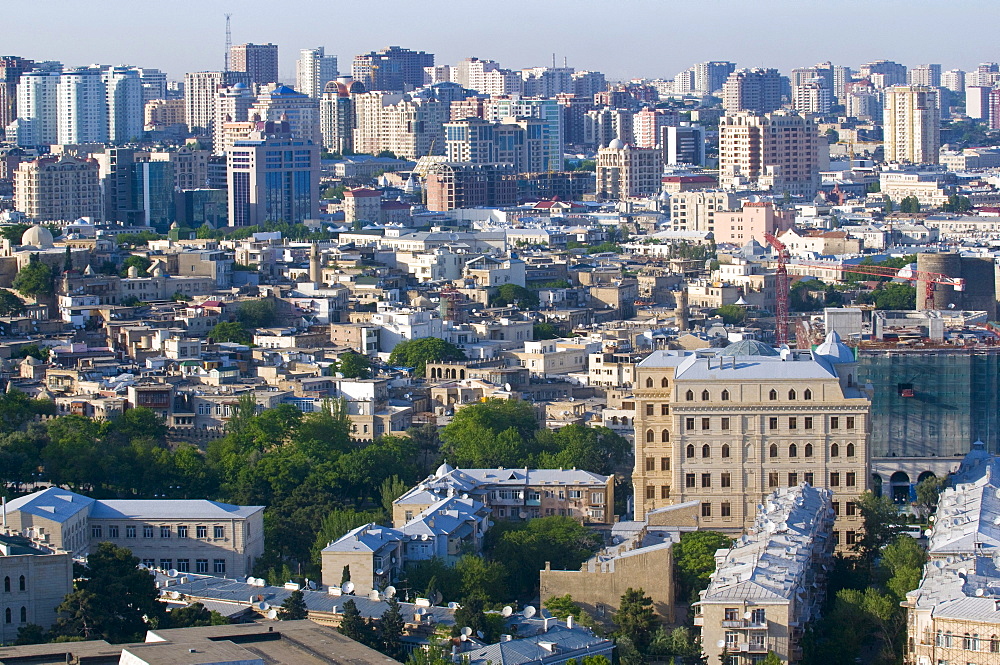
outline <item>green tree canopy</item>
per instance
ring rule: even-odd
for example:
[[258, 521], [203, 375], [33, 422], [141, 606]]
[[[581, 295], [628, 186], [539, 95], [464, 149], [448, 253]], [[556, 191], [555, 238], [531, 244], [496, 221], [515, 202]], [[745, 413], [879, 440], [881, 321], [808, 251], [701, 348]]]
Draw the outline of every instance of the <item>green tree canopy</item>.
[[396, 345], [391, 352], [389, 361], [390, 365], [397, 366], [414, 367], [414, 376], [424, 377], [426, 363], [430, 361], [456, 361], [466, 359], [465, 353], [461, 349], [442, 339], [430, 337], [404, 341]]
[[617, 635], [628, 638], [638, 651], [642, 654], [646, 654], [658, 625], [653, 608], [652, 599], [645, 595], [643, 588], [635, 589], [629, 587], [621, 598], [620, 605], [614, 616], [614, 621], [617, 627]]
[[252, 341], [252, 335], [240, 322], [220, 322], [213, 327], [207, 336], [217, 343], [222, 342], [229, 342], [243, 344], [250, 344]]
[[490, 306], [502, 306], [511, 305], [517, 303], [521, 309], [537, 309], [539, 302], [537, 293], [526, 288], [515, 284], [504, 284], [498, 288], [496, 292], [490, 299]]
[[577, 424], [571, 424], [557, 430], [543, 429], [538, 431], [535, 437], [536, 447], [540, 449], [534, 465], [540, 468], [577, 468], [604, 475], [612, 474], [616, 467], [626, 460], [632, 452], [632, 446], [628, 440], [605, 427], [588, 427]]
[[294, 590], [282, 603], [278, 612], [278, 618], [281, 620], [299, 620], [308, 618], [308, 610], [304, 598], [304, 593], [300, 590]]
[[0, 289], [0, 316], [16, 316], [22, 314], [25, 310], [25, 305], [24, 301], [11, 291], [6, 289]]
[[129, 255], [123, 262], [120, 276], [124, 277], [128, 277], [128, 269], [134, 266], [137, 270], [138, 277], [145, 277], [149, 276], [148, 271], [152, 264], [152, 260], [149, 257], [140, 255]]
[[500, 466], [513, 467], [520, 466], [527, 458], [528, 444], [538, 427], [532, 407], [526, 402], [515, 400], [490, 399], [485, 402], [468, 405], [457, 411], [452, 420], [441, 432], [442, 451], [454, 465], [475, 468], [488, 468]]
[[675, 573], [678, 585], [678, 598], [697, 600], [698, 592], [708, 587], [709, 575], [715, 570], [715, 561], [714, 557], [716, 550], [727, 548], [732, 544], [732, 539], [720, 533], [711, 531], [697, 531], [682, 534], [680, 541], [673, 546]]
[[858, 508], [862, 517], [863, 527], [855, 548], [867, 565], [872, 566], [884, 547], [896, 540], [905, 528], [904, 521], [892, 499], [888, 496], [876, 496], [872, 491], [867, 491], [859, 497]]
[[178, 628], [229, 624], [229, 620], [217, 611], [209, 611], [201, 602], [196, 602], [188, 606], [171, 610], [167, 614], [165, 623], [171, 628]]
[[715, 314], [722, 317], [724, 323], [728, 325], [742, 325], [745, 321], [747, 317], [747, 312], [743, 307], [733, 304], [728, 305], [724, 305], [716, 309]]
[[371, 373], [371, 363], [368, 357], [358, 353], [352, 352], [348, 352], [343, 354], [337, 359], [336, 370], [346, 378], [358, 378], [365, 379], [370, 377]]
[[353, 599], [348, 599], [343, 606], [342, 619], [338, 629], [340, 633], [356, 641], [366, 644], [370, 644], [371, 640], [371, 629], [366, 619], [362, 617]]
[[242, 301], [237, 308], [236, 317], [238, 322], [249, 329], [263, 328], [273, 326], [278, 320], [278, 315], [276, 302], [270, 298]]
[[397, 660], [401, 660], [403, 653], [401, 640], [405, 629], [405, 621], [400, 610], [400, 605], [396, 598], [392, 597], [387, 601], [388, 607], [382, 615], [379, 623], [377, 635], [377, 647], [380, 652]]
[[44, 297], [50, 297], [54, 295], [55, 285], [55, 274], [52, 268], [38, 259], [37, 255], [32, 255], [28, 264], [21, 268], [14, 279], [12, 285], [15, 290], [28, 296], [37, 298]]
[[554, 325], [547, 322], [533, 324], [533, 340], [543, 340], [559, 338], [563, 336], [560, 330]]

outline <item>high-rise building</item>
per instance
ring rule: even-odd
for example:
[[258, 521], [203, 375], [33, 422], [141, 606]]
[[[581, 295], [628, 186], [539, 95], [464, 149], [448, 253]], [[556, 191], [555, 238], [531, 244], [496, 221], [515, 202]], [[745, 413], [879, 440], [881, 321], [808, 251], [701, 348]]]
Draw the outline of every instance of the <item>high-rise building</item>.
[[190, 132], [212, 135], [216, 116], [216, 105], [219, 89], [241, 83], [250, 85], [249, 75], [245, 72], [237, 72], [233, 71], [223, 72], [190, 72], [185, 75], [184, 89], [185, 107], [185, 114]]
[[965, 78], [965, 87], [974, 86], [993, 87], [1000, 79], [1000, 67], [995, 63], [983, 63], [978, 66], [976, 71], [968, 73]]
[[[592, 95], [583, 96], [573, 95], [557, 95], [556, 99], [563, 109], [563, 125], [564, 140], [567, 145], [579, 145], [585, 143], [585, 117], [588, 112], [595, 109]], [[453, 102], [452, 109], [457, 107]]]
[[574, 92], [575, 84], [573, 77], [574, 69], [567, 67], [535, 67], [521, 70], [522, 88], [522, 95], [534, 97], [553, 97], [557, 94], [570, 93]]
[[425, 188], [428, 211], [445, 211], [462, 208], [479, 207], [506, 207], [515, 205], [517, 201], [517, 176], [510, 164], [483, 164], [444, 162], [437, 162], [429, 167], [425, 180]]
[[259, 120], [276, 122], [287, 121], [292, 138], [307, 140], [317, 146], [321, 145], [319, 100], [285, 86], [272, 86], [266, 87], [259, 93], [255, 102], [249, 110], [249, 117], [257, 116]]
[[317, 98], [324, 92], [326, 84], [338, 78], [338, 58], [334, 55], [326, 55], [324, 47], [301, 49], [299, 58], [296, 62], [296, 90], [310, 97]]
[[142, 89], [142, 97], [143, 105], [154, 99], [167, 99], [167, 81], [166, 74], [157, 69], [145, 68], [137, 68], [141, 83]]
[[230, 52], [230, 70], [247, 73], [252, 84], [259, 85], [278, 82], [278, 46], [273, 44], [258, 44], [247, 43], [232, 46]]
[[965, 84], [966, 72], [959, 69], [954, 69], [941, 73], [941, 86], [955, 93], [963, 94], [965, 90]]
[[594, 71], [577, 71], [572, 74], [573, 86], [573, 95], [579, 97], [586, 97], [592, 99], [594, 95], [604, 90], [608, 87], [605, 75], [603, 73]]
[[21, 163], [14, 174], [15, 208], [24, 213], [29, 219], [39, 221], [72, 221], [87, 216], [96, 222], [104, 221], [101, 189], [98, 176], [99, 168], [96, 160], [80, 159], [65, 155], [60, 157], [47, 157]]
[[391, 46], [381, 50], [355, 56], [352, 66], [352, 76], [363, 83], [368, 91], [407, 91], [423, 85], [424, 67], [434, 67], [434, 55], [420, 51], [413, 51], [395, 46]]
[[694, 78], [693, 83], [693, 89], [703, 94], [714, 94], [720, 91], [731, 73], [735, 71], [736, 67], [735, 63], [724, 61], [713, 61], [695, 64], [692, 69]]
[[689, 95], [693, 93], [695, 89], [695, 75], [693, 70], [689, 69], [678, 73], [673, 80], [673, 95], [679, 97]]
[[828, 88], [824, 79], [820, 77], [815, 77], [804, 81], [798, 85], [793, 85], [793, 106], [796, 111], [809, 114], [824, 114], [829, 113], [833, 103], [832, 89]]
[[22, 75], [17, 90], [17, 118], [8, 128], [8, 140], [20, 146], [40, 146], [58, 143], [58, 97], [57, 93], [61, 76], [60, 71], [42, 71], [36, 70]]
[[57, 110], [58, 144], [105, 143], [109, 141], [109, 117], [107, 103], [107, 90], [101, 69], [94, 67], [82, 67], [62, 72], [57, 90]]
[[232, 86], [221, 88], [217, 94], [215, 109], [215, 120], [213, 124], [213, 153], [217, 155], [224, 155], [228, 146], [224, 139], [224, 128], [227, 123], [247, 122], [250, 108], [254, 105], [255, 100], [249, 85], [242, 83], [238, 83]]
[[267, 221], [282, 222], [294, 224], [318, 217], [319, 180], [320, 166], [318, 144], [291, 136], [288, 123], [261, 122], [258, 129], [248, 139], [236, 142], [227, 155], [229, 211], [229, 225], [238, 227], [260, 225]]
[[859, 68], [859, 72], [862, 77], [868, 79], [878, 88], [886, 88], [899, 85], [906, 85], [907, 79], [907, 68], [903, 65], [891, 61], [883, 60], [878, 60], [863, 65]]
[[103, 70], [102, 75], [106, 93], [108, 126], [108, 141], [117, 144], [139, 141], [144, 131], [143, 118], [144, 105], [142, 80], [139, 69], [128, 67], [108, 67]]
[[608, 146], [612, 140], [618, 139], [626, 144], [636, 144], [636, 138], [634, 134], [634, 126], [635, 114], [630, 109], [617, 109], [604, 107], [586, 112], [584, 116], [584, 126], [583, 143], [594, 148], [603, 148]]
[[993, 129], [1000, 129], [1000, 88], [995, 88], [990, 91], [989, 98], [989, 112], [988, 116], [990, 128]]
[[545, 158], [543, 137], [543, 121], [533, 118], [507, 118], [495, 123], [478, 118], [469, 118], [444, 123], [446, 154], [448, 162], [499, 163], [512, 165], [516, 173], [532, 173], [544, 171]]
[[485, 95], [496, 95], [519, 94], [523, 91], [523, 81], [520, 73], [507, 69], [503, 69], [497, 62], [475, 58], [468, 58], [449, 68], [450, 81]]
[[878, 122], [882, 120], [883, 116], [882, 95], [866, 80], [849, 84], [847, 94], [844, 100], [847, 116]]
[[758, 113], [768, 113], [781, 107], [782, 99], [783, 78], [776, 69], [754, 69], [739, 69], [730, 74], [723, 86], [723, 106], [727, 113], [734, 113], [746, 111]]
[[813, 197], [819, 186], [819, 172], [820, 166], [819, 139], [815, 122], [795, 112], [782, 110], [761, 115], [750, 113], [727, 114], [719, 122], [719, 154], [720, 184], [727, 188], [749, 187], [797, 196]]
[[508, 117], [524, 117], [537, 118], [543, 121], [543, 138], [545, 145], [545, 171], [563, 171], [563, 160], [564, 148], [562, 107], [556, 99], [532, 99], [515, 96], [502, 98], [491, 98], [484, 101], [484, 116], [486, 120], [499, 121]]
[[894, 86], [885, 90], [883, 125], [885, 153], [885, 161], [918, 164], [937, 164], [939, 155], [940, 143], [940, 110], [938, 104], [938, 89], [925, 86]]
[[606, 147], [598, 150], [596, 164], [597, 196], [607, 200], [624, 200], [628, 198], [647, 196], [660, 192], [662, 172], [662, 151], [652, 148], [637, 148], [624, 144], [616, 138]]
[[635, 113], [632, 118], [632, 134], [635, 146], [641, 148], [657, 148], [661, 147], [662, 128], [679, 125], [679, 113], [675, 110], [646, 108]]
[[359, 94], [365, 91], [360, 83], [352, 81], [347, 76], [342, 79], [328, 82], [325, 90], [320, 99], [320, 129], [323, 147], [332, 152], [343, 155], [353, 150], [354, 110], [352, 99], [352, 94]]
[[151, 131], [168, 128], [173, 125], [186, 124], [184, 99], [154, 99], [147, 102], [144, 107], [144, 128]]
[[16, 56], [0, 56], [0, 131], [5, 128], [17, 118], [17, 88], [21, 75], [34, 69], [34, 61]]
[[857, 501], [869, 485], [869, 426], [870, 396], [858, 385], [855, 353], [833, 332], [813, 352], [779, 352], [756, 340], [743, 340], [711, 355], [686, 352], [656, 351], [636, 366], [635, 464], [633, 475], [636, 519], [642, 519], [652, 510], [691, 501], [699, 502], [699, 527], [739, 535], [753, 523], [757, 506], [773, 490], [803, 484], [834, 491], [836, 528], [843, 536], [840, 545], [850, 547], [863, 526]]
[[176, 219], [175, 206], [175, 177], [173, 171], [173, 164], [168, 160], [154, 160], [145, 156], [132, 164], [132, 187], [131, 196], [132, 206], [141, 225], [151, 227], [164, 234]]
[[989, 96], [993, 86], [966, 85], [965, 90], [965, 95], [966, 115], [971, 118], [985, 120], [989, 118]]
[[849, 67], [843, 66], [833, 66], [833, 92], [838, 104], [843, 104], [846, 94], [847, 86], [852, 80], [852, 71]]
[[705, 131], [703, 127], [697, 124], [681, 123], [679, 126], [665, 126], [660, 128], [660, 138], [659, 145], [662, 151], [662, 161], [668, 165], [674, 165], [685, 164], [699, 166], [705, 166]]
[[915, 85], [937, 87], [941, 87], [941, 83], [942, 72], [940, 64], [918, 65], [920, 66], [910, 69], [907, 73], [907, 83], [910, 85]]

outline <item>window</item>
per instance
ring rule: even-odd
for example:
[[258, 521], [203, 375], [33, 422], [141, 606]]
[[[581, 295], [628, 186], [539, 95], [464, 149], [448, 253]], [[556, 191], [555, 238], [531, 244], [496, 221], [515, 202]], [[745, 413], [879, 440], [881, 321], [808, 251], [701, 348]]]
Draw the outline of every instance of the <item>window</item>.
[[847, 545], [852, 545], [856, 544], [856, 532], [851, 530], [847, 530], [845, 536], [845, 541]]
[[834, 515], [838, 516], [841, 514], [840, 509], [840, 502], [835, 501], [831, 503], [834, 514]]
[[651, 443], [655, 441], [655, 436], [653, 430], [652, 431], [651, 429], [646, 431], [646, 441], [647, 443]]
[[669, 442], [670, 439], [669, 430], [665, 429], [661, 431], [661, 442], [665, 443]]
[[11, 609], [6, 607], [5, 612], [5, 623], [9, 623], [8, 624], [12, 623], [12, 616]]
[[712, 504], [709, 502], [703, 502], [701, 505], [701, 517], [711, 517], [712, 513]]
[[93, 525], [92, 528], [92, 538], [102, 538], [102, 525]]
[[108, 534], [109, 538], [119, 538], [119, 525], [109, 525], [108, 530]]
[[655, 492], [656, 488], [652, 485], [646, 486], [646, 499], [655, 499]]
[[778, 430], [778, 417], [770, 417], [768, 421], [768, 425], [770, 430]]
[[8, 592], [8, 594], [11, 590], [11, 581], [9, 576], [5, 576], [4, 581], [4, 592]]
[[655, 458], [651, 457], [647, 457], [645, 461], [645, 470], [648, 472], [655, 471]]
[[790, 389], [788, 393], [788, 398], [791, 402], [792, 401], [796, 399], [796, 392], [794, 389]]
[[726, 488], [731, 487], [731, 474], [728, 472], [723, 472], [720, 477], [720, 487]]
[[778, 449], [777, 445], [772, 443], [769, 448], [769, 457], [772, 458], [777, 458], [778, 456]]
[[839, 429], [839, 418], [840, 417], [834, 416], [830, 418], [830, 429], [832, 430]]
[[804, 417], [804, 429], [810, 430], [813, 429], [813, 417]]
[[711, 488], [711, 473], [702, 473], [701, 476], [701, 488]]
[[696, 475], [692, 473], [687, 473], [689, 474], [685, 474], [685, 488], [696, 488]]
[[798, 476], [797, 472], [790, 472], [788, 475], [788, 487], [796, 487], [798, 484]]
[[662, 486], [661, 487], [661, 499], [669, 499], [670, 497], [670, 487], [666, 485]]
[[832, 532], [833, 541], [835, 545], [839, 545], [840, 543], [840, 532], [836, 530]]
[[186, 559], [177, 559], [177, 571], [185, 573], [190, 571], [190, 560], [185, 558]]
[[20, 623], [23, 623], [22, 624], [27, 622], [27, 611], [25, 606], [21, 606], [20, 611]]
[[1000, 653], [1000, 638], [995, 635], [991, 635], [989, 642], [989, 651], [992, 653]]
[[685, 451], [686, 457], [690, 459], [695, 457], [695, 450], [693, 444], [688, 444]]
[[839, 455], [839, 444], [835, 443], [831, 444], [830, 455], [832, 457], [838, 457]]
[[765, 609], [759, 608], [751, 611], [751, 616], [750, 620], [752, 624], [760, 625], [766, 623], [766, 614]]
[[653, 379], [649, 376], [646, 380], [645, 384], [646, 388], [653, 388], [654, 386]]
[[855, 416], [846, 416], [845, 421], [846, 429], [855, 429]]
[[711, 455], [710, 451], [710, 447], [707, 443], [702, 446], [701, 453], [701, 457], [704, 458], [709, 458]]
[[23, 574], [19, 578], [19, 591], [26, 591], [26, 578]]
[[709, 401], [710, 399], [710, 394], [708, 390], [703, 390], [701, 394], [701, 400], [704, 401]]
[[788, 429], [793, 430], [797, 429], [797, 418], [795, 417], [789, 417], [788, 422]]
[[171, 538], [171, 526], [160, 526], [160, 538]]
[[855, 457], [855, 444], [849, 442], [846, 447], [846, 457]]
[[668, 383], [668, 379], [664, 376], [661, 380], [661, 388], [667, 388], [669, 384]]
[[188, 527], [185, 525], [178, 525], [177, 530], [177, 534], [178, 538], [188, 538]]
[[686, 401], [693, 401], [694, 399], [694, 394], [692, 390], [688, 390], [687, 392], [686, 390], [685, 397]]
[[661, 404], [661, 416], [665, 416], [669, 415], [669, 405], [667, 404]]
[[853, 516], [857, 514], [857, 503], [848, 501], [845, 505], [845, 512], [847, 516]]
[[720, 397], [722, 401], [729, 401], [730, 397], [730, 392], [726, 389], [724, 389], [721, 394]]
[[778, 472], [770, 472], [768, 475], [768, 487], [778, 487], [779, 483]]
[[731, 517], [731, 504], [728, 502], [722, 502], [720, 509], [720, 515], [723, 517]]
[[830, 487], [836, 487], [840, 486], [840, 472], [830, 472]]
[[196, 526], [196, 538], [207, 538], [207, 526]]
[[710, 428], [710, 418], [701, 418], [701, 428], [703, 431], [711, 429]]
[[660, 471], [670, 471], [670, 457], [660, 457]]
[[805, 445], [804, 452], [804, 456], [807, 457], [812, 457], [813, 455], [813, 446], [810, 442]]
[[739, 621], [741, 617], [740, 618], [740, 613], [738, 608], [724, 608], [724, 621]]
[[730, 430], [730, 417], [722, 417], [720, 422], [720, 426], [722, 430]]
[[789, 449], [788, 456], [793, 458], [798, 456], [797, 455], [797, 445], [793, 443], [789, 447]]
[[160, 559], [160, 568], [164, 570], [168, 570], [173, 568], [171, 559]]
[[805, 472], [804, 475], [804, 481], [810, 485], [814, 485], [814, 473], [812, 472]]
[[691, 417], [685, 418], [685, 428], [687, 431], [691, 431], [695, 429], [695, 418]]
[[777, 398], [777, 391], [773, 389], [771, 389], [769, 393], [769, 400], [773, 401], [778, 399]]
[[196, 573], [201, 573], [208, 574], [208, 559], [196, 559]]
[[655, 408], [653, 403], [646, 403], [645, 408], [646, 416], [653, 416], [654, 414], [654, 408]]
[[126, 538], [136, 538], [136, 527], [131, 525], [126, 525]]
[[730, 446], [727, 444], [723, 444], [722, 448], [721, 449], [721, 457], [724, 458], [729, 458], [730, 456]]
[[848, 487], [852, 487], [856, 486], [856, 472], [847, 472], [845, 475], [845, 485]]
[[150, 525], [143, 525], [143, 538], [153, 538], [153, 527]]
[[151, 569], [155, 568], [156, 564], [155, 559], [143, 559], [142, 564]]
[[803, 396], [805, 400], [811, 400], [812, 398], [812, 393], [811, 389], [806, 389]]

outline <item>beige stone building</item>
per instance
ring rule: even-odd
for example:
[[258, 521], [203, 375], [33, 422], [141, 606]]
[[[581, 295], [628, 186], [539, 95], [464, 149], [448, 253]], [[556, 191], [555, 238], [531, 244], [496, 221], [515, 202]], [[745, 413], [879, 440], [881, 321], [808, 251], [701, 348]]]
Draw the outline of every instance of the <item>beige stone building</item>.
[[753, 524], [757, 504], [776, 489], [805, 483], [834, 491], [833, 506], [838, 516], [834, 534], [844, 548], [853, 545], [862, 526], [856, 499], [868, 488], [869, 395], [856, 383], [857, 364], [853, 353], [834, 332], [813, 353], [778, 351], [758, 341], [742, 341], [720, 350], [688, 352], [656, 351], [636, 366], [635, 466], [633, 474], [636, 518], [641, 519], [651, 510], [679, 502], [700, 501], [702, 527], [737, 535]]
[[670, 196], [670, 211], [671, 227], [675, 230], [710, 232], [715, 232], [715, 220], [717, 213], [733, 210], [737, 203], [737, 197], [730, 192], [719, 190], [703, 189], [675, 193]]
[[941, 112], [939, 107], [938, 88], [914, 85], [888, 87], [884, 92], [884, 137], [885, 161], [918, 164], [938, 164], [940, 145], [940, 126]]
[[637, 148], [626, 145], [619, 139], [613, 139], [607, 147], [598, 150], [596, 167], [597, 193], [599, 197], [609, 200], [622, 200], [632, 197], [648, 196], [659, 192], [662, 170], [662, 153], [654, 148]]
[[819, 173], [821, 162], [820, 145], [826, 151], [825, 140], [819, 138], [815, 121], [793, 111], [777, 111], [760, 115], [742, 112], [723, 116], [719, 126], [719, 153], [720, 185], [732, 189], [750, 187], [773, 191], [778, 194], [786, 192], [794, 196], [814, 197], [820, 182]]
[[57, 616], [55, 609], [73, 588], [73, 562], [69, 553], [44, 547], [24, 537], [0, 534], [0, 619], [0, 644], [9, 644], [18, 638], [18, 629], [28, 624], [39, 625], [47, 629], [55, 623]]
[[24, 213], [29, 219], [44, 221], [75, 220], [81, 217], [88, 217], [97, 223], [103, 220], [103, 201], [99, 178], [99, 168], [96, 160], [80, 159], [64, 155], [60, 157], [49, 157], [22, 162], [14, 173], [15, 209]]

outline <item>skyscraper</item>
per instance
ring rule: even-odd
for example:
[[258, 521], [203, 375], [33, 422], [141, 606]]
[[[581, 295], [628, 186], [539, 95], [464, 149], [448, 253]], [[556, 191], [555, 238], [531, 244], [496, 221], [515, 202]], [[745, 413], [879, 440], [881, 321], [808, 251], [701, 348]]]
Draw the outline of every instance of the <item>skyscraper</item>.
[[723, 106], [727, 113], [735, 113], [745, 111], [760, 113], [768, 113], [781, 107], [782, 97], [783, 78], [776, 69], [752, 68], [754, 69], [739, 69], [730, 74], [723, 86]]
[[938, 164], [940, 144], [940, 110], [938, 104], [938, 89], [926, 86], [894, 86], [885, 90], [884, 114], [884, 141], [886, 161], [919, 164]]
[[285, 86], [268, 86], [258, 94], [256, 101], [250, 108], [248, 117], [256, 116], [259, 120], [276, 122], [287, 121], [292, 138], [306, 140], [317, 146], [321, 145], [319, 106], [319, 100]]
[[249, 75], [245, 72], [236, 72], [232, 71], [224, 72], [215, 71], [213, 72], [190, 72], [185, 74], [184, 92], [186, 120], [191, 133], [202, 132], [209, 135], [213, 132], [216, 113], [216, 104], [219, 89], [223, 86], [231, 86], [241, 82], [250, 85]]
[[750, 187], [798, 196], [813, 197], [819, 186], [819, 139], [815, 122], [795, 112], [781, 110], [761, 115], [745, 112], [725, 115], [719, 122], [719, 154], [720, 184], [727, 188]]
[[695, 64], [692, 69], [694, 77], [694, 89], [703, 94], [713, 94], [721, 90], [728, 77], [736, 68], [735, 63], [724, 61], [713, 61]]
[[34, 66], [34, 61], [15, 56], [0, 56], [0, 131], [17, 118], [17, 99], [16, 92], [21, 75], [32, 70]]
[[910, 69], [907, 74], [907, 80], [909, 85], [916, 85], [936, 87], [940, 87], [942, 74], [941, 68], [941, 64], [931, 64], [927, 65], [923, 65]]
[[103, 70], [102, 75], [107, 100], [108, 138], [110, 142], [119, 144], [138, 140], [142, 137], [144, 112], [143, 87], [139, 69], [130, 67], [108, 67]]
[[324, 47], [301, 49], [299, 58], [296, 63], [296, 90], [312, 98], [319, 98], [324, 91], [327, 83], [334, 80], [338, 77], [338, 61], [336, 56], [325, 54]]
[[398, 91], [406, 91], [423, 85], [424, 67], [434, 67], [434, 55], [420, 51], [413, 51], [395, 46], [391, 46], [381, 50], [355, 56], [352, 66], [352, 76], [363, 83], [367, 90]]
[[965, 89], [965, 82], [966, 72], [959, 69], [954, 69], [941, 73], [941, 86], [946, 88], [951, 91], [957, 93], [964, 93]]
[[[107, 90], [102, 71], [95, 67], [83, 67], [63, 72], [60, 76], [57, 92], [57, 109], [58, 143], [63, 144], [94, 143], [104, 143], [109, 141], [109, 117], [107, 107]], [[139, 112], [141, 117], [141, 106]]]
[[57, 92], [61, 75], [58, 71], [40, 71], [36, 70], [22, 75], [17, 88], [17, 119], [8, 126], [8, 140], [20, 146], [39, 146], [58, 143]]
[[564, 144], [562, 107], [556, 99], [528, 99], [512, 96], [508, 98], [492, 98], [484, 101], [484, 116], [487, 120], [499, 121], [507, 117], [529, 117], [541, 119], [544, 123], [543, 128], [543, 138], [545, 146], [544, 171], [561, 171], [563, 167]]
[[891, 61], [883, 60], [879, 60], [862, 65], [858, 70], [862, 77], [867, 78], [878, 88], [886, 88], [898, 85], [905, 85], [907, 81], [907, 68], [903, 65]]
[[255, 102], [249, 86], [243, 83], [238, 83], [227, 88], [221, 88], [217, 94], [215, 112], [216, 116], [213, 128], [213, 153], [220, 156], [225, 153], [227, 147], [223, 138], [225, 124], [235, 122], [244, 122], [248, 120], [248, 112]]
[[320, 101], [320, 129], [323, 147], [332, 152], [342, 155], [353, 149], [354, 112], [353, 108], [352, 93], [358, 93], [363, 92], [363, 85], [344, 76], [344, 80], [340, 80], [328, 82]]
[[260, 85], [268, 83], [278, 82], [278, 46], [273, 44], [257, 44], [247, 43], [232, 46], [230, 53], [230, 67], [233, 71], [244, 72], [248, 74], [252, 84]]

